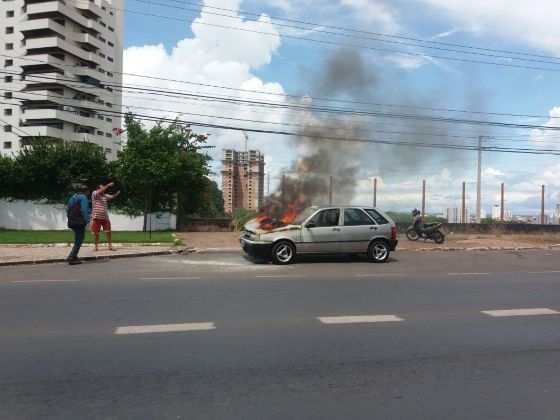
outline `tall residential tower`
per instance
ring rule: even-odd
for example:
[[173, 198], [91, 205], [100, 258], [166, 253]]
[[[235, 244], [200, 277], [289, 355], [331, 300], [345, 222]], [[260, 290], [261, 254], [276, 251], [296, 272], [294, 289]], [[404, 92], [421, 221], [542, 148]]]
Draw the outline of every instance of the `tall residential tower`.
[[123, 60], [123, 0], [1, 0], [0, 8], [0, 154], [16, 153], [36, 137], [60, 138], [66, 141], [89, 142], [101, 146], [109, 159], [114, 159], [121, 148], [121, 140], [118, 134], [123, 119], [110, 111], [121, 112], [122, 97], [121, 92]]
[[224, 151], [222, 174], [223, 192], [225, 212], [229, 214], [240, 208], [252, 210], [258, 210], [263, 201], [264, 195], [264, 156], [260, 151], [254, 150], [242, 152], [229, 149]]

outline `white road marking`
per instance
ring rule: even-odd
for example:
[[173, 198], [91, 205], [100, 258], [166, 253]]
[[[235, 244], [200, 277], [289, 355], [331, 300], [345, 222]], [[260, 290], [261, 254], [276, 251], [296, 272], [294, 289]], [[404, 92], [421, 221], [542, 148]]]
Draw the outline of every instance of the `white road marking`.
[[497, 310], [492, 310], [480, 311], [483, 313], [490, 316], [495, 317], [503, 317], [526, 316], [551, 315], [560, 314], [560, 312], [547, 308], [530, 308], [526, 309], [519, 309]]
[[22, 280], [20, 281], [13, 281], [10, 283], [17, 284], [28, 284], [47, 283], [73, 283], [80, 282], [80, 280]]
[[201, 322], [199, 323], [166, 324], [156, 325], [148, 325], [128, 326], [116, 327], [114, 334], [119, 335], [139, 334], [158, 333], [183, 332], [202, 331], [213, 330], [216, 329], [214, 322]]
[[468, 272], [470, 273], [464, 272], [466, 273], [448, 273], [449, 276], [469, 276], [467, 275], [474, 276], [483, 276], [491, 274], [489, 273], [476, 273]]
[[144, 278], [141, 278], [142, 281], [149, 281], [168, 280], [199, 280], [202, 278], [200, 277], [148, 277]]
[[354, 276], [358, 278], [377, 277], [391, 277], [404, 276], [404, 274], [398, 273], [371, 273], [369, 274], [357, 274]]
[[343, 316], [321, 317], [316, 317], [320, 322], [324, 324], [349, 324], [370, 323], [399, 322], [403, 321], [405, 320], [395, 315], [363, 315], [359, 316]]
[[537, 271], [533, 272], [528, 272], [528, 274], [559, 274], [560, 272], [560, 271]]

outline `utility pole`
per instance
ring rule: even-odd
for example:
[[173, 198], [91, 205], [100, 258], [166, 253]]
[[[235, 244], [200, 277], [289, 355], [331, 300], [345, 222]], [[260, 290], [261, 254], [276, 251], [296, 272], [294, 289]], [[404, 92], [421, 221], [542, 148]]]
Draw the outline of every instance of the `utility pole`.
[[478, 141], [478, 157], [477, 180], [477, 189], [476, 220], [479, 225], [481, 223], [482, 203], [482, 148], [482, 144], [483, 136], [479, 136]]
[[505, 200], [504, 196], [505, 194], [505, 187], [503, 182], [501, 185], [501, 197], [500, 214], [500, 218], [501, 222], [504, 222], [505, 218], [505, 210], [504, 206]]
[[270, 194], [270, 172], [268, 172], [267, 175], [267, 196], [271, 195]]
[[426, 217], [425, 216], [426, 204], [426, 180], [423, 180], [422, 187], [422, 218]]
[[373, 183], [373, 207], [376, 208], [377, 206], [377, 178], [374, 178]]
[[541, 224], [545, 225], [545, 185], [542, 185], [541, 198]]
[[285, 200], [285, 175], [283, 172], [281, 182], [281, 201], [282, 207], [284, 210], [286, 205]]
[[467, 223], [466, 206], [466, 182], [462, 182], [462, 195], [461, 214], [461, 223], [465, 224]]
[[329, 205], [332, 205], [333, 203], [333, 176], [331, 175], [329, 179]]

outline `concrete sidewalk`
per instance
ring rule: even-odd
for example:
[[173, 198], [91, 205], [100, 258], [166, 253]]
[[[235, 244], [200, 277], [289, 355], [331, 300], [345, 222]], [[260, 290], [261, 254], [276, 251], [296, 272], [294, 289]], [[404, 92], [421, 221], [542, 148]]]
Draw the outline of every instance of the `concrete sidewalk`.
[[[66, 244], [58, 244], [56, 245], [4, 245], [0, 246], [0, 266], [52, 263], [64, 262], [70, 251], [71, 247]], [[145, 244], [114, 244], [115, 251], [110, 251], [105, 247], [101, 247], [99, 252], [95, 252], [92, 245], [85, 244], [80, 251], [80, 258], [85, 261], [101, 259], [107, 259], [126, 258], [173, 254], [186, 252], [188, 250], [184, 247], [176, 247], [171, 244], [143, 245]]]
[[[399, 245], [397, 250], [404, 251], [448, 251], [471, 250], [513, 250], [536, 249], [548, 249], [560, 247], [560, 244], [552, 240], [547, 240], [543, 237], [532, 235], [504, 235], [500, 236], [490, 235], [456, 235], [450, 234], [444, 244], [438, 245], [430, 241], [421, 240], [416, 242], [409, 241], [404, 235], [399, 235]], [[184, 232], [176, 234], [188, 248], [192, 248], [197, 252], [223, 252], [240, 251], [239, 238], [242, 233], [236, 232]]]

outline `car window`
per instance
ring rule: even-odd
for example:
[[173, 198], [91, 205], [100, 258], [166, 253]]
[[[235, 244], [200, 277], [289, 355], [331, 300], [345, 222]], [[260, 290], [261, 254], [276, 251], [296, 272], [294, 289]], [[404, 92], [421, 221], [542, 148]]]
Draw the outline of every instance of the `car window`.
[[356, 226], [373, 225], [374, 223], [366, 213], [360, 209], [354, 208], [344, 209], [344, 226]]
[[389, 222], [386, 218], [381, 215], [380, 213], [373, 209], [365, 209], [369, 216], [373, 218], [377, 223], [381, 225], [388, 224]]
[[314, 223], [316, 227], [323, 227], [338, 226], [339, 222], [340, 210], [338, 209], [327, 209], [329, 210], [324, 210], [317, 213], [311, 220]]

